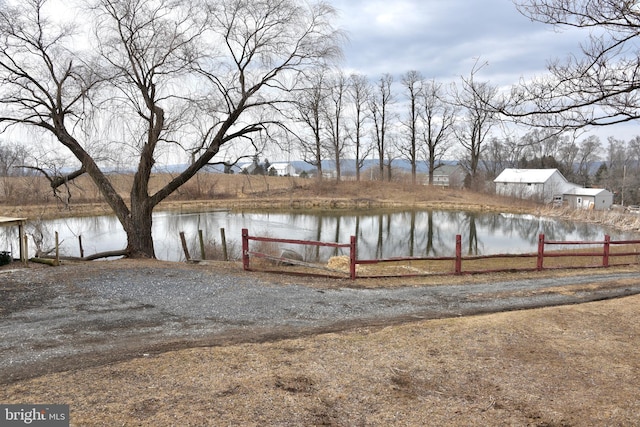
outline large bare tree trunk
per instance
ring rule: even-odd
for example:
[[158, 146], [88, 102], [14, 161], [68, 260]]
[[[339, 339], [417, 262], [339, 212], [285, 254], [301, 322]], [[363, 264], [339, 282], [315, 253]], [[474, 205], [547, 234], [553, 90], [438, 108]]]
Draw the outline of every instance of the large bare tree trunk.
[[130, 219], [124, 228], [127, 235], [127, 253], [129, 257], [136, 258], [155, 258], [154, 246], [152, 236], [152, 214], [153, 208], [147, 203], [137, 203], [132, 210]]

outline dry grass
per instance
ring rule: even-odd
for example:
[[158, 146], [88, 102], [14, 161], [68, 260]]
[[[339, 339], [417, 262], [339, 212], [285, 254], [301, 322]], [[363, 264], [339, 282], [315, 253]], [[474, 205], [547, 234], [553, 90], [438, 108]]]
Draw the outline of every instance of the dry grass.
[[[444, 209], [505, 210], [512, 212], [530, 211], [538, 207], [530, 203], [462, 190], [454, 190], [416, 185], [403, 181], [384, 183], [375, 181], [349, 182], [319, 181], [303, 178], [213, 174], [200, 173], [160, 205], [158, 209], [179, 209], [185, 211], [215, 208], [288, 209], [313, 210], [390, 208], [407, 207]], [[83, 176], [71, 188], [72, 196], [69, 202], [55, 198], [45, 179], [37, 177], [9, 178], [0, 178], [0, 201], [3, 205], [3, 215], [26, 216], [33, 218], [46, 218], [68, 216], [103, 214], [109, 213], [109, 207], [101, 201], [99, 192], [87, 177]], [[127, 200], [132, 177], [128, 175], [115, 175], [110, 177], [116, 190]], [[151, 192], [155, 191], [164, 183], [171, 179], [171, 175], [154, 175], [151, 181]]]
[[545, 426], [636, 425], [640, 412], [637, 390], [640, 385], [640, 359], [636, 356], [640, 338], [639, 296], [616, 300], [563, 307], [454, 319], [422, 321], [400, 326], [357, 330], [275, 342], [192, 349], [162, 354], [148, 354], [127, 362], [70, 372], [53, 374], [5, 387], [0, 391], [1, 402], [44, 402], [69, 403], [73, 426], [241, 425], [420, 426], [516, 425]]

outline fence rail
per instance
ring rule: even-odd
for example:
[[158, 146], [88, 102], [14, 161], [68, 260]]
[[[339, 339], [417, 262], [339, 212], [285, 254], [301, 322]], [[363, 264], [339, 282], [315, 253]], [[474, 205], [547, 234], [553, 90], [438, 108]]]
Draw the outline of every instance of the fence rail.
[[356, 240], [355, 236], [351, 236], [350, 243], [346, 244], [315, 241], [270, 238], [254, 236], [249, 235], [248, 229], [242, 229], [242, 257], [244, 270], [251, 270], [250, 265], [250, 256], [269, 259], [278, 262], [295, 264], [310, 267], [318, 268], [319, 266], [301, 261], [293, 260], [289, 258], [281, 257], [274, 257], [263, 253], [255, 252], [249, 250], [249, 241], [256, 241], [277, 243], [294, 244], [322, 247], [345, 248], [350, 248], [350, 262], [349, 275], [352, 280], [356, 280], [356, 268], [355, 264], [356, 258]]
[[[615, 245], [627, 246], [640, 245], [640, 240], [624, 240], [614, 241], [606, 234], [603, 241], [559, 241], [545, 240], [544, 234], [539, 234], [537, 252], [533, 253], [513, 254], [462, 255], [462, 235], [456, 235], [455, 250], [455, 256], [431, 257], [395, 257], [380, 259], [358, 259], [356, 237], [351, 235], [349, 243], [335, 243], [250, 236], [247, 229], [242, 229], [242, 250], [243, 266], [245, 270], [251, 270], [249, 257], [264, 258], [279, 262], [333, 271], [337, 271], [311, 263], [293, 260], [283, 257], [276, 257], [254, 251], [249, 251], [249, 241], [255, 241], [341, 248], [349, 248], [349, 277], [353, 280], [357, 278], [427, 276], [431, 275], [454, 274], [454, 275], [521, 271], [540, 271], [548, 269], [595, 268], [638, 264], [639, 251], [612, 251], [611, 247]], [[370, 265], [390, 263], [421, 262], [434, 262], [451, 261], [454, 269], [439, 273], [427, 272], [404, 274], [357, 274], [357, 265]], [[463, 269], [463, 263], [497, 259], [515, 259], [526, 258], [535, 260], [535, 264], [530, 267], [512, 267], [469, 269]], [[591, 257], [601, 259], [598, 264], [574, 266], [569, 265], [545, 266], [545, 259]], [[592, 249], [578, 252], [572, 251], [557, 251], [549, 252], [545, 250], [546, 246], [579, 246], [601, 246], [600, 250]], [[618, 257], [635, 257], [633, 262], [613, 264], [612, 259]]]

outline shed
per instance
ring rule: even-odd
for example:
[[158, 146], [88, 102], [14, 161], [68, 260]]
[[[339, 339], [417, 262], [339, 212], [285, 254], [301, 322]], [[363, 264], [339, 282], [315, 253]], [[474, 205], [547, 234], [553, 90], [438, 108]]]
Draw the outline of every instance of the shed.
[[496, 188], [496, 193], [501, 195], [527, 199], [535, 199], [547, 203], [553, 202], [554, 197], [560, 197], [572, 189], [578, 186], [569, 182], [557, 169], [505, 169], [494, 181]]
[[583, 188], [574, 188], [564, 193], [563, 196], [564, 200], [571, 208], [582, 209], [605, 210], [610, 209], [613, 203], [613, 193], [605, 189]]
[[24, 227], [26, 223], [27, 219], [26, 218], [22, 218], [6, 217], [0, 216], [0, 226], [7, 227], [18, 227], [19, 235], [19, 241], [20, 261], [26, 264], [27, 260], [27, 255], [25, 245], [25, 238]]

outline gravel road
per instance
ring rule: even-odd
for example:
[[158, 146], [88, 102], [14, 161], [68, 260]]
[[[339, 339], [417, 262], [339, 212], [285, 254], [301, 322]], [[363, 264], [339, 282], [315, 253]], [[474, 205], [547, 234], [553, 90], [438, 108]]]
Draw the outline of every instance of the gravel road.
[[159, 267], [92, 269], [82, 272], [71, 265], [55, 268], [21, 269], [0, 272], [0, 383], [7, 383], [49, 372], [85, 367], [168, 350], [193, 346], [276, 339], [365, 326], [391, 324], [420, 319], [438, 318], [585, 302], [640, 293], [640, 281], [636, 280], [638, 273], [590, 274], [561, 278], [521, 280], [486, 284], [415, 286], [386, 289], [321, 288], [302, 285], [282, 285], [257, 277], [216, 272], [198, 268], [175, 268]]

